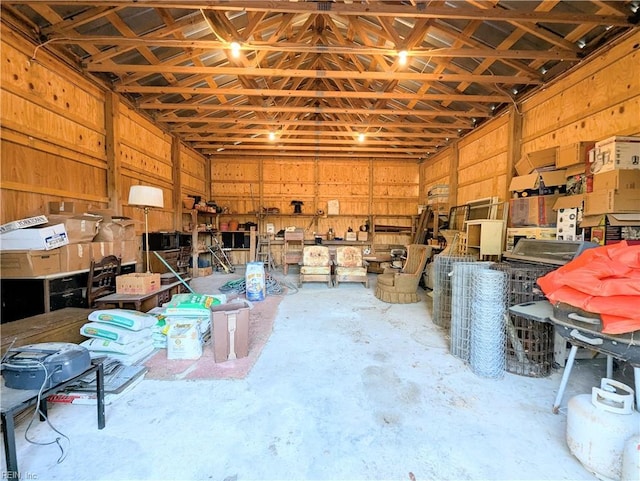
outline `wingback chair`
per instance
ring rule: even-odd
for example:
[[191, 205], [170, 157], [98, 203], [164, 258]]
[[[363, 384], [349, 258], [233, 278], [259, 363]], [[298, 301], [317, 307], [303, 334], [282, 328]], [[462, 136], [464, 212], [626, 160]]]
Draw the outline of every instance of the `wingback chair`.
[[303, 247], [302, 260], [300, 264], [299, 287], [305, 282], [327, 282], [328, 286], [332, 288], [332, 263], [328, 247], [320, 245], [314, 245]]
[[362, 252], [362, 248], [358, 246], [338, 246], [336, 249], [336, 264], [334, 280], [337, 287], [340, 282], [361, 282], [368, 288], [367, 262], [363, 260]]
[[433, 247], [421, 244], [412, 244], [407, 246], [407, 258], [402, 269], [399, 271], [395, 269], [385, 269], [384, 273], [378, 275], [377, 278], [375, 295], [379, 299], [385, 302], [392, 303], [412, 303], [420, 301], [417, 294], [418, 285], [428, 259], [431, 255]]

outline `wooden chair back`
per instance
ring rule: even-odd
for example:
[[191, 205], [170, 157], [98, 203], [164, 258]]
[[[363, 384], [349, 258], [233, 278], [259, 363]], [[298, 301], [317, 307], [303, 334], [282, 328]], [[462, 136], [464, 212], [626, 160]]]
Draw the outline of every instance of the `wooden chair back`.
[[101, 297], [116, 292], [116, 277], [120, 274], [121, 264], [121, 259], [114, 255], [104, 256], [100, 261], [92, 261], [90, 267], [87, 288], [87, 304], [89, 308], [93, 307], [96, 300]]

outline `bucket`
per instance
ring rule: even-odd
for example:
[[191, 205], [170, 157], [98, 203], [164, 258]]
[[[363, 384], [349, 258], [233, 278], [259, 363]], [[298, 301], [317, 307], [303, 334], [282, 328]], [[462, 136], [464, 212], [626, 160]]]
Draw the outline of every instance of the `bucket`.
[[239, 222], [236, 220], [230, 220], [228, 224], [229, 230], [232, 231], [237, 231], [239, 227]]
[[220, 231], [228, 231], [229, 229], [229, 224], [225, 222], [221, 223], [220, 224]]
[[601, 479], [620, 480], [622, 472], [622, 459], [625, 444], [630, 437], [639, 434], [640, 414], [633, 409], [634, 391], [628, 385], [603, 377], [600, 388], [594, 386], [591, 395], [584, 394], [573, 397], [568, 401], [567, 426], [566, 438], [568, 446], [573, 455], [591, 472]]
[[250, 301], [260, 301], [265, 299], [266, 295], [266, 288], [264, 264], [261, 262], [248, 262], [246, 266], [245, 280], [246, 288], [246, 298]]

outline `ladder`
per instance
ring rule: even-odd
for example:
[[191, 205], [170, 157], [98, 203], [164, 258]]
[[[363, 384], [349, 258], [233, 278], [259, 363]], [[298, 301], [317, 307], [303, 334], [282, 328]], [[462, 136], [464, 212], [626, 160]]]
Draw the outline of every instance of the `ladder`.
[[275, 269], [275, 265], [273, 259], [271, 248], [270, 235], [258, 235], [257, 240], [256, 257], [256, 261], [262, 262], [267, 270], [268, 271]]

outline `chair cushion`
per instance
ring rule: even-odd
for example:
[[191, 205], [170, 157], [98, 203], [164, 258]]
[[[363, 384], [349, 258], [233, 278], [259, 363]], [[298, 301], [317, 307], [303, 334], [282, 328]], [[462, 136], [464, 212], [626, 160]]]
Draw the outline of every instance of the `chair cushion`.
[[377, 277], [377, 282], [379, 285], [394, 286], [395, 277], [395, 273], [390, 273], [386, 274], [379, 274]]
[[327, 275], [331, 273], [331, 266], [311, 266], [305, 265], [300, 267], [300, 273], [308, 275]]
[[367, 276], [367, 269], [364, 267], [336, 267], [336, 275], [341, 276]]
[[341, 246], [336, 249], [336, 264], [341, 267], [362, 267], [362, 252], [361, 248], [352, 246]]
[[324, 246], [305, 246], [303, 252], [303, 262], [302, 262], [304, 266], [330, 266], [330, 256], [328, 247]]

